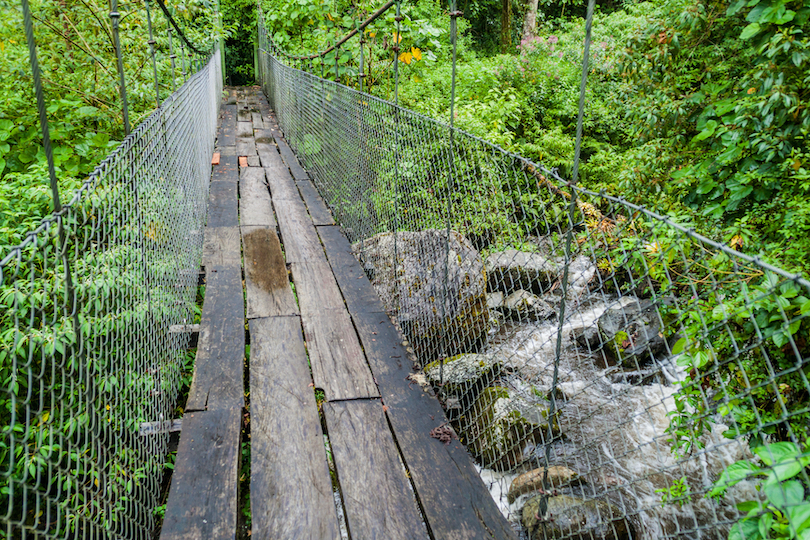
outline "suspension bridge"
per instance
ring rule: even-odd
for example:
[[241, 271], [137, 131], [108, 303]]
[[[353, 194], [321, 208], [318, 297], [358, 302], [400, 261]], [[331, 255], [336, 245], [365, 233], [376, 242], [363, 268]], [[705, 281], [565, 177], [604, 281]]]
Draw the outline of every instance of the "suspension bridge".
[[[181, 44], [199, 53], [179, 87], [163, 100], [155, 66], [156, 108], [62, 205], [51, 160], [54, 212], [0, 259], [0, 297], [6, 309], [0, 332], [2, 438], [0, 442], [0, 529], [7, 538], [559, 538], [723, 538], [746, 517], [737, 504], [763, 500], [756, 483], [770, 470], [778, 481], [772, 499], [798, 534], [805, 502], [790, 482], [806, 484], [805, 430], [810, 283], [610, 194], [589, 192], [572, 181], [476, 137], [367, 93], [340, 83], [339, 49], [390, 8], [400, 5], [392, 0], [331, 48], [311, 56], [290, 56], [271, 41], [259, 16], [258, 87], [222, 88], [221, 53], [198, 51], [183, 35]], [[50, 152], [45, 98], [40, 88], [33, 32], [27, 32], [46, 154]]]

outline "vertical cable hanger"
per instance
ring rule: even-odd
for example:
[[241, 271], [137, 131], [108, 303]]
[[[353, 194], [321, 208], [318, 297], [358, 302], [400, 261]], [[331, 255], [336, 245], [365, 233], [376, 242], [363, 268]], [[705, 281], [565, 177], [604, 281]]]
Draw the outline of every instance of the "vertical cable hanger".
[[176, 77], [175, 72], [176, 68], [176, 64], [175, 60], [178, 55], [174, 54], [173, 45], [173, 40], [171, 27], [168, 28], [169, 47], [172, 75], [172, 92], [176, 91]]
[[[398, 293], [397, 270], [399, 261], [398, 254], [398, 230], [400, 226], [399, 220], [400, 210], [399, 181], [399, 107], [398, 94], [399, 72], [398, 68], [399, 62], [399, 44], [401, 40], [401, 21], [402, 21], [400, 0], [396, 0], [396, 13], [395, 17], [396, 25], [396, 34], [394, 37], [393, 49], [394, 57], [394, 131], [395, 135], [394, 156], [394, 225], [393, 229], [394, 243], [394, 260], [393, 265], [395, 285]], [[399, 294], [394, 294], [397, 302], [397, 311], [399, 311]]]
[[109, 16], [112, 22], [114, 45], [116, 54], [119, 77], [119, 89], [121, 95], [125, 135], [129, 135], [130, 129], [127, 95], [125, 81], [125, 77], [121, 49], [119, 32], [120, 14], [117, 10], [118, 4], [118, 0], [111, 0], [111, 10]]
[[556, 393], [558, 378], [567, 295], [569, 272], [571, 261], [571, 249], [575, 225], [577, 206], [577, 191], [578, 171], [580, 162], [584, 115], [585, 95], [589, 62], [589, 54], [591, 39], [591, 34], [595, 0], [589, 0], [587, 10], [578, 115], [574, 160], [571, 180], [568, 184], [571, 196], [568, 211], [568, 227], [565, 244], [565, 261], [562, 280], [560, 308], [555, 350], [555, 356], [549, 407], [547, 440], [544, 441], [544, 458], [545, 464], [543, 478], [543, 493], [537, 515], [544, 519], [540, 522], [545, 526], [548, 498], [552, 488], [548, 478], [549, 474], [551, 445], [554, 439], [553, 429], [554, 419], [557, 414], [556, 401]]
[[150, 51], [153, 68], [153, 73], [156, 97], [156, 103], [158, 108], [161, 106], [159, 88], [159, 81], [157, 69], [155, 47], [156, 42], [154, 38], [151, 17], [151, 13], [149, 5], [150, 0], [145, 0], [145, 4], [147, 17], [149, 38], [148, 43], [150, 47]]

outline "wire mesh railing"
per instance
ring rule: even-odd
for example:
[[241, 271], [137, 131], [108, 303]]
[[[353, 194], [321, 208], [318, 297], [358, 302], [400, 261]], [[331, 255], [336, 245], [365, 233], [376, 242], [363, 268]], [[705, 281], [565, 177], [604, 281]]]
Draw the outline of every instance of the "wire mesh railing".
[[210, 168], [222, 83], [219, 51], [173, 93], [102, 162], [63, 208], [48, 218], [0, 261], [0, 377], [3, 383], [0, 392], [0, 534], [8, 538], [152, 538], [169, 438], [167, 426], [173, 418], [189, 333], [170, 333], [170, 326], [193, 322]]
[[468, 134], [385, 101], [281, 63], [260, 23], [260, 79], [285, 135], [351, 241], [356, 254], [412, 350], [421, 379], [439, 394], [453, 429], [475, 459], [500, 508], [525, 538], [757, 538], [756, 534], [795, 538], [810, 529], [810, 503], [806, 502], [810, 397], [807, 360], [810, 355], [810, 282], [703, 237], [669, 218], [609, 195], [574, 187], [554, 172]]

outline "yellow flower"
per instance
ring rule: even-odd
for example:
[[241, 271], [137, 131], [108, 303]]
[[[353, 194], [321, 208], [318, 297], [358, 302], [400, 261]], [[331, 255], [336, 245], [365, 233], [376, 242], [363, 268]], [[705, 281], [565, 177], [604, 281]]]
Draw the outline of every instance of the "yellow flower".
[[420, 49], [415, 47], [412, 47], [411, 52], [412, 56], [415, 61], [420, 61], [422, 58], [422, 54]]
[[399, 56], [399, 60], [404, 63], [409, 64], [411, 63], [412, 59], [412, 54], [409, 52], [404, 52]]

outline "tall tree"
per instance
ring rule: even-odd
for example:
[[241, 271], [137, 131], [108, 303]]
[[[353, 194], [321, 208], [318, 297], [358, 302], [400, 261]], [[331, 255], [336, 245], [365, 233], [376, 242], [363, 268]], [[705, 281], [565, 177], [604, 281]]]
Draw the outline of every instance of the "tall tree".
[[535, 36], [536, 34], [536, 24], [538, 5], [538, 0], [528, 0], [528, 4], [523, 26], [522, 35], [522, 41], [526, 41]]

